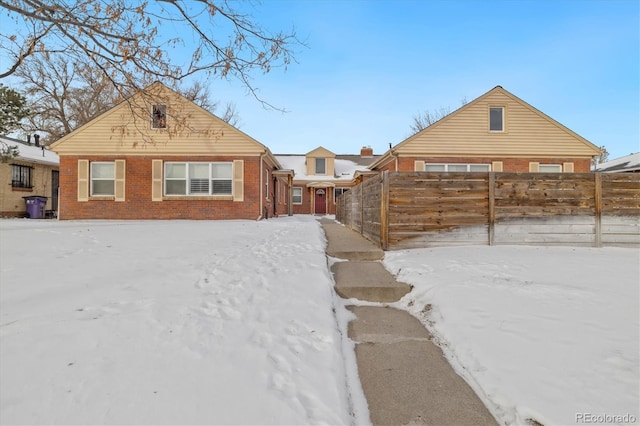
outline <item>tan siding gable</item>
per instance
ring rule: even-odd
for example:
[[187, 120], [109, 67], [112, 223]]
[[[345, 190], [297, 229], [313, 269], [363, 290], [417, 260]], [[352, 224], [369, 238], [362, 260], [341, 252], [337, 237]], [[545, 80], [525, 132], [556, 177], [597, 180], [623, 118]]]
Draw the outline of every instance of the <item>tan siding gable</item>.
[[[589, 157], [598, 154], [599, 149], [586, 140], [501, 88], [498, 87], [463, 107], [431, 126], [398, 145], [394, 150], [402, 155], [436, 155], [459, 156], [480, 155], [507, 156], [552, 156]], [[504, 117], [505, 121], [504, 132], [489, 132], [489, 110], [490, 106], [500, 106], [505, 108]]]
[[336, 155], [332, 152], [328, 150], [323, 147], [319, 147], [311, 151], [306, 154], [306, 157], [311, 158], [309, 157], [318, 158], [335, 158]]
[[[145, 99], [139, 94], [133, 97], [131, 102], [124, 102], [68, 135], [52, 145], [53, 150], [60, 154], [73, 155], [105, 154], [126, 155], [212, 155], [221, 154], [253, 155], [263, 153], [268, 149], [252, 138], [174, 92], [161, 85], [153, 85], [147, 90], [157, 92], [162, 102], [150, 99]], [[150, 114], [152, 103], [167, 103], [167, 129], [159, 130], [151, 129]]]
[[319, 147], [306, 154], [306, 162], [307, 170], [306, 172], [308, 176], [317, 175], [316, 170], [316, 158], [325, 158], [325, 172], [320, 175], [327, 176], [331, 176], [335, 174], [334, 172], [335, 154], [332, 152], [322, 147]]

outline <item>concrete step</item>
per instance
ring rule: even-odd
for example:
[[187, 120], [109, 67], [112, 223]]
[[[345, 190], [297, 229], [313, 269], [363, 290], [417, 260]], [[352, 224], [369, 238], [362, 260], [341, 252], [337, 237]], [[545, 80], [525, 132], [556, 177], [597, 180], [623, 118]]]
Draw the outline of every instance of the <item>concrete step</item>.
[[358, 318], [349, 323], [349, 337], [356, 342], [356, 355], [359, 375], [368, 404], [373, 425], [497, 425], [496, 421], [472, 389], [453, 369], [445, 358], [440, 348], [431, 342], [429, 332], [417, 319], [406, 312], [391, 308], [348, 306]]
[[376, 302], [392, 302], [400, 300], [403, 296], [411, 291], [412, 286], [402, 283], [398, 283], [395, 279], [384, 267], [380, 262], [362, 261], [349, 261], [347, 262], [337, 262], [332, 265], [331, 269], [334, 274], [335, 285], [335, 289], [338, 295], [345, 299], [354, 298], [361, 300]]
[[358, 233], [334, 221], [323, 218], [320, 221], [325, 232], [328, 242], [326, 251], [327, 255], [336, 258], [350, 260], [381, 260], [384, 256], [384, 251], [362, 236]]

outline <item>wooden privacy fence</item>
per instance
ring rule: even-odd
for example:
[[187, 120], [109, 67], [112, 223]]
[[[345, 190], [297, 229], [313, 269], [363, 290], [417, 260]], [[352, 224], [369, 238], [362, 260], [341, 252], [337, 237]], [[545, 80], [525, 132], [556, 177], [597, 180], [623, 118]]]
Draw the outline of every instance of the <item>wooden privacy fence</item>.
[[493, 172], [465, 173], [385, 172], [366, 181], [340, 196], [337, 201], [337, 220], [357, 231], [386, 250], [419, 247], [478, 244], [486, 245], [505, 244], [606, 246], [640, 247], [640, 174], [564, 173], [499, 173]]

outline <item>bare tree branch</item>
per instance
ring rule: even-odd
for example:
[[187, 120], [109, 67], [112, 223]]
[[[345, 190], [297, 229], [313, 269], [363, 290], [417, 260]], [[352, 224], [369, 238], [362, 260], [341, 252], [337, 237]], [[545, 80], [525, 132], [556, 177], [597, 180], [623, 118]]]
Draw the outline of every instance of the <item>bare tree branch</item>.
[[[173, 88], [187, 77], [201, 73], [208, 77], [216, 76], [227, 79], [235, 79], [247, 88], [248, 92], [266, 107], [278, 109], [260, 97], [251, 77], [254, 72], [268, 73], [275, 67], [287, 67], [294, 59], [294, 49], [304, 44], [297, 39], [295, 31], [272, 33], [260, 26], [254, 18], [242, 11], [253, 6], [222, 0], [161, 0], [140, 2], [132, 0], [76, 0], [0, 0], [0, 6], [15, 24], [16, 34], [9, 36], [0, 36], [0, 54], [16, 59], [0, 72], [0, 76], [5, 77], [15, 74], [28, 57], [42, 57], [48, 60], [60, 52], [77, 66], [98, 69], [122, 94], [145, 88], [149, 81], [159, 80]], [[160, 30], [171, 27], [176, 36], [172, 37]], [[186, 63], [180, 63], [176, 58], [186, 54]], [[196, 40], [192, 47], [186, 40]]]
[[[116, 89], [100, 70], [95, 68], [79, 67], [64, 57], [57, 57], [50, 61], [40, 61], [35, 58], [30, 58], [16, 75], [21, 78], [21, 82], [30, 103], [31, 111], [23, 128], [27, 133], [38, 132], [42, 137], [43, 144], [48, 144], [62, 137], [111, 108], [123, 100], [128, 101], [129, 108], [138, 123], [137, 128], [143, 133], [149, 122], [149, 115], [140, 111], [150, 111], [150, 106], [156, 103], [163, 103], [168, 100], [146, 95], [143, 107], [131, 102], [131, 96], [135, 93], [135, 89]], [[219, 103], [211, 100], [210, 88], [201, 81], [195, 81], [191, 86], [177, 89], [184, 97], [211, 112], [215, 112]], [[239, 121], [239, 116], [233, 104], [227, 104], [221, 119], [235, 126]], [[169, 113], [174, 114], [171, 121], [192, 132], [199, 132], [192, 128], [184, 117], [180, 117], [178, 112], [170, 109]]]

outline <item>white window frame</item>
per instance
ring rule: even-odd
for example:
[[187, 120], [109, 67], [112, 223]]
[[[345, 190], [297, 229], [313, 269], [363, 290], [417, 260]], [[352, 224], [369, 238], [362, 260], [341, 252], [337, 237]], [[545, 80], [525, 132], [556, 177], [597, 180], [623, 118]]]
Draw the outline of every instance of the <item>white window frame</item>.
[[[489, 131], [493, 133], [503, 133], [505, 130], [505, 107], [503, 106], [490, 106], [489, 109]], [[496, 109], [500, 109], [501, 113], [501, 128], [499, 129], [492, 129], [491, 126], [491, 111]]]
[[[352, 188], [346, 187], [335, 187], [334, 190], [334, 205], [336, 202], [336, 200], [338, 196], [343, 194], [351, 189]], [[339, 190], [341, 190], [340, 194], [335, 193]]]
[[[89, 178], [90, 182], [90, 196], [104, 196], [111, 197], [115, 196], [115, 161], [107, 162], [90, 162], [90, 174]], [[94, 181], [100, 181], [102, 182], [111, 181], [113, 184], [111, 193], [95, 193], [94, 186]], [[112, 177], [94, 177], [94, 166], [98, 166], [110, 165], [112, 168]]]
[[[163, 195], [169, 197], [192, 196], [218, 196], [233, 197], [233, 162], [164, 162], [163, 169]], [[190, 178], [190, 168], [196, 165], [208, 165], [208, 175], [207, 179], [208, 183], [207, 193], [198, 192], [192, 193], [191, 191]], [[185, 194], [171, 194], [167, 193], [167, 180], [174, 181], [185, 181]], [[173, 165], [181, 165], [179, 164], [185, 165], [185, 170], [184, 177], [167, 177], [167, 167]], [[230, 172], [228, 177], [214, 177], [213, 170], [216, 165], [222, 165], [231, 166]], [[218, 193], [214, 192], [214, 186], [213, 181], [228, 181], [230, 190], [229, 192]]]
[[[488, 168], [482, 172], [491, 171], [491, 165], [483, 163], [424, 163], [424, 171], [427, 171], [427, 166], [444, 166], [444, 172], [449, 172], [449, 166], [466, 166], [466, 172], [471, 172], [471, 166], [483, 166]], [[438, 172], [437, 170], [433, 172]]]
[[[303, 192], [302, 187], [293, 187], [292, 190], [292, 203], [297, 205], [301, 205], [303, 202]], [[299, 190], [299, 201], [296, 201], [296, 196], [297, 198], [296, 192], [298, 192]]]
[[[153, 104], [151, 107], [151, 129], [167, 129], [167, 108], [166, 104]], [[157, 114], [157, 119], [155, 118]]]
[[[561, 164], [539, 164], [538, 167], [538, 172], [541, 173], [559, 173], [563, 172], [563, 165]], [[553, 168], [556, 170], [543, 170], [543, 168]]]
[[[325, 175], [327, 174], [327, 165], [326, 158], [315, 158], [315, 174], [318, 175], [318, 174]], [[321, 159], [323, 165], [323, 169], [322, 173], [319, 173], [318, 168], [318, 163]]]

